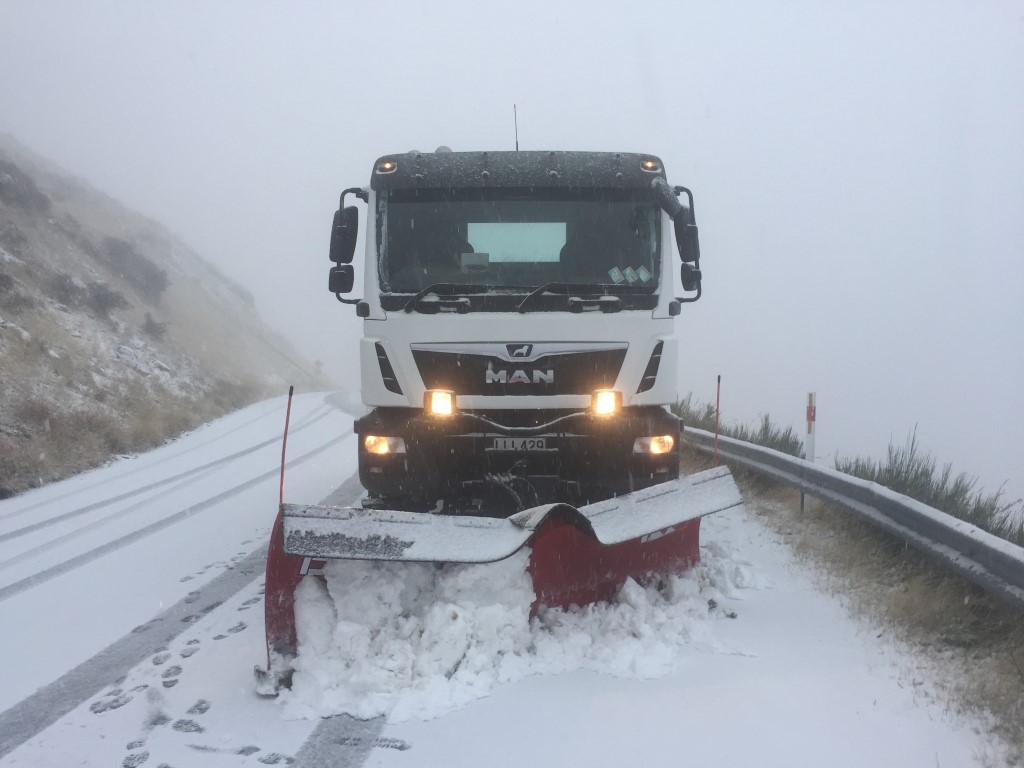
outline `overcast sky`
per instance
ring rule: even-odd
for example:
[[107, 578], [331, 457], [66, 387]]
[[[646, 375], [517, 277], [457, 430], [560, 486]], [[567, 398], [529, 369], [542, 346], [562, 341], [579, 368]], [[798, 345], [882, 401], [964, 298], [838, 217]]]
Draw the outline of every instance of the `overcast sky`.
[[643, 151], [662, 156], [672, 182], [693, 188], [701, 233], [706, 296], [681, 315], [681, 392], [712, 400], [715, 374], [722, 374], [725, 416], [748, 423], [764, 412], [802, 430], [806, 392], [819, 393], [818, 454], [880, 455], [916, 427], [922, 444], [993, 489], [1005, 481], [1014, 498], [1024, 489], [1024, 2], [929, 0], [925, 2], [531, 2], [499, 3], [211, 2], [0, 0], [0, 128], [132, 207], [158, 219], [254, 292], [263, 315], [346, 384], [358, 385], [351, 364], [360, 328], [351, 307], [342, 307], [326, 290], [328, 229], [341, 188], [366, 184], [376, 156], [413, 149], [512, 149], [512, 103], [518, 103], [520, 148]]

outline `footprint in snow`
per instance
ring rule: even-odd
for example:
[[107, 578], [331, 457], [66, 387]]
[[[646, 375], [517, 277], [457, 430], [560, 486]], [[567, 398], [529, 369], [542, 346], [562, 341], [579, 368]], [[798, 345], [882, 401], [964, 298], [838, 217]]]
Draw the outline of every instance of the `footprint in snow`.
[[132, 697], [127, 695], [120, 689], [115, 689], [102, 698], [92, 703], [89, 708], [95, 714], [100, 714], [110, 710], [118, 709], [132, 701]]
[[[247, 624], [240, 621], [235, 625], [227, 629], [227, 632], [233, 634], [239, 633], [247, 628]], [[215, 635], [214, 640], [220, 640], [225, 639], [229, 636], [225, 634], [220, 634], [216, 636]]]
[[154, 665], [158, 666], [163, 664], [170, 659], [171, 654], [167, 652], [161, 652], [153, 656], [151, 660]]
[[179, 656], [184, 659], [190, 657], [199, 651], [199, 648], [196, 646], [189, 646], [179, 651]]
[[244, 611], [249, 610], [252, 606], [257, 604], [262, 601], [262, 597], [253, 597], [243, 602], [237, 610], [240, 611]]
[[161, 676], [163, 678], [162, 683], [163, 687], [168, 688], [174, 687], [179, 682], [178, 678], [182, 671], [182, 667], [175, 665], [166, 669]]
[[292, 765], [294, 762], [294, 758], [278, 753], [274, 752], [266, 755], [258, 759], [258, 762], [268, 765], [277, 765], [283, 763], [286, 765]]
[[148, 751], [143, 751], [127, 755], [122, 762], [122, 768], [137, 768], [143, 764], [148, 760], [150, 755]]
[[187, 714], [195, 715], [204, 714], [210, 709], [211, 703], [207, 700], [203, 699], [199, 699], [192, 707], [187, 710]]
[[202, 733], [206, 730], [193, 720], [187, 719], [178, 719], [171, 727], [176, 731], [184, 733]]

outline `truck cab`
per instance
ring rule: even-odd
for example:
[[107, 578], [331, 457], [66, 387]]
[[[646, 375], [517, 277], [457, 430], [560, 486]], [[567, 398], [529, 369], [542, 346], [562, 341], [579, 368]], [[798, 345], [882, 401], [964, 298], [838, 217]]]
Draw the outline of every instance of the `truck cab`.
[[[570, 152], [448, 152], [387, 154], [375, 161], [369, 187], [344, 190], [332, 231], [330, 289], [343, 303], [354, 304], [364, 326], [359, 351], [362, 400], [370, 411], [354, 423], [359, 440], [359, 475], [368, 495], [365, 506], [391, 509], [503, 515], [546, 502], [589, 503], [678, 477], [680, 424], [667, 407], [676, 401], [677, 342], [673, 326], [683, 304], [700, 298], [699, 248], [691, 192], [668, 185], [661, 159], [647, 154]], [[353, 287], [358, 207], [345, 204], [348, 194], [365, 202], [365, 246], [361, 298], [347, 298]], [[674, 296], [677, 272], [686, 295]]]

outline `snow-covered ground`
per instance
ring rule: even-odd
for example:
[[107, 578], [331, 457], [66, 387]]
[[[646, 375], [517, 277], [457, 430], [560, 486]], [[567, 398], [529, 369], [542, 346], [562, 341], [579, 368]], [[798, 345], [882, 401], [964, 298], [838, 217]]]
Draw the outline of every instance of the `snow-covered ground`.
[[[273, 701], [255, 696], [251, 667], [264, 661], [261, 557], [276, 508], [283, 399], [251, 406], [155, 451], [0, 504], [0, 648], [5, 665], [0, 695], [0, 766], [188, 766], [275, 765], [471, 766], [490, 765], [969, 766], [999, 752], [980, 726], [951, 714], [931, 692], [928, 664], [849, 617], [839, 601], [816, 590], [813, 580], [757, 520], [751, 504], [704, 520], [701, 566], [654, 589], [628, 584], [617, 603], [575, 612], [550, 611], [529, 621], [530, 587], [522, 556], [486, 566], [434, 567], [331, 563], [325, 581], [306, 580], [299, 591], [301, 657], [293, 691]], [[319, 394], [295, 398], [285, 498], [296, 501], [357, 499], [351, 400]]]

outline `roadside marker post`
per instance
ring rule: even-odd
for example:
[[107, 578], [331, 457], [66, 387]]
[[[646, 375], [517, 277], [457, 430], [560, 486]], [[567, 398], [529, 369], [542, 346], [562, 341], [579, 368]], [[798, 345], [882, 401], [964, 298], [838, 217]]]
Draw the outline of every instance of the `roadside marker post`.
[[[807, 398], [806, 416], [807, 424], [807, 434], [805, 440], [805, 459], [813, 463], [815, 459], [815, 433], [816, 411], [816, 393], [810, 391]], [[800, 499], [800, 508], [803, 512], [805, 497], [801, 490]]]

